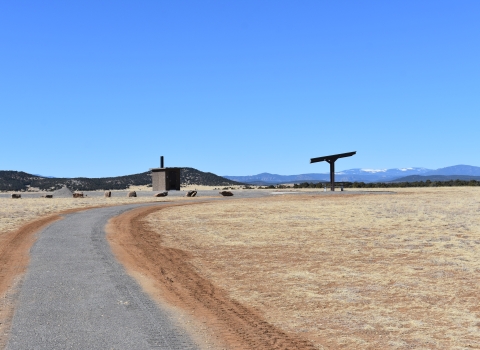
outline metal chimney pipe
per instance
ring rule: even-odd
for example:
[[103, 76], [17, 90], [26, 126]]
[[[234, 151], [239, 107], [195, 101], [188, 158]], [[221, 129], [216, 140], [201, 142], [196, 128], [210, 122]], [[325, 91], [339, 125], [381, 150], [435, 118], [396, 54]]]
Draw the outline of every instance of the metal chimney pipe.
[[160, 167], [163, 168], [164, 168], [164, 158], [162, 155], [160, 158]]

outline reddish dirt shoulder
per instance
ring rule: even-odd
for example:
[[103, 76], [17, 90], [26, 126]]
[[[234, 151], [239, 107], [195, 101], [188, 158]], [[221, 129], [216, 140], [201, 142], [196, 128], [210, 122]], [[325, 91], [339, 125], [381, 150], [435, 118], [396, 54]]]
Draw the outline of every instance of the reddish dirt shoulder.
[[215, 344], [232, 349], [314, 349], [313, 345], [307, 341], [294, 335], [286, 333], [268, 323], [254, 310], [231, 299], [225, 291], [214, 285], [205, 278], [197, 273], [194, 266], [190, 263], [191, 257], [188, 253], [181, 250], [162, 246], [162, 236], [151, 231], [143, 220], [148, 215], [168, 206], [140, 208], [132, 210], [110, 220], [107, 229], [107, 236], [116, 257], [138, 281], [151, 296], [161, 303], [167, 303], [176, 306], [192, 315], [200, 322], [206, 324], [209, 331], [208, 339], [219, 338]]

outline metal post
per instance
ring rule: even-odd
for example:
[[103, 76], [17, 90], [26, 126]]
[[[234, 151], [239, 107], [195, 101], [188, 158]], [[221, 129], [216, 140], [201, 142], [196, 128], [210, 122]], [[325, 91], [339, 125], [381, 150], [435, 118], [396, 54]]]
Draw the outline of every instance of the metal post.
[[333, 159], [329, 161], [330, 167], [330, 177], [331, 187], [331, 191], [335, 191], [335, 184], [334, 186], [335, 178], [335, 172], [334, 174], [335, 169], [334, 165], [335, 163], [335, 159], [334, 161]]
[[[338, 154], [320, 157], [310, 159], [310, 163], [314, 163], [326, 161], [330, 164], [330, 175], [331, 191], [335, 191], [335, 168], [334, 164], [337, 159], [342, 158], [349, 157], [357, 153], [355, 152], [357, 151], [353, 152]], [[343, 191], [343, 187], [342, 185], [342, 189]]]
[[164, 168], [164, 158], [162, 155], [160, 158], [160, 168]]

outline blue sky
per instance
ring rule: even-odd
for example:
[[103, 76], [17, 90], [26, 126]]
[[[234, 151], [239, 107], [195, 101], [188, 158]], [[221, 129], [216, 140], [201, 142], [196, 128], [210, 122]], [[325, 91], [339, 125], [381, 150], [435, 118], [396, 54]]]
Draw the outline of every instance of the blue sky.
[[459, 164], [480, 165], [478, 146], [480, 119], [480, 1], [112, 1], [20, 1], [0, 2], [0, 170], [17, 170], [60, 177], [97, 177], [133, 174], [158, 166], [160, 155], [165, 155], [166, 166], [187, 166], [224, 175], [248, 175], [263, 172], [290, 174], [328, 171], [328, 164], [309, 164], [309, 158], [335, 153], [358, 151], [356, 156], [338, 161], [335, 169], [411, 167], [437, 168]]

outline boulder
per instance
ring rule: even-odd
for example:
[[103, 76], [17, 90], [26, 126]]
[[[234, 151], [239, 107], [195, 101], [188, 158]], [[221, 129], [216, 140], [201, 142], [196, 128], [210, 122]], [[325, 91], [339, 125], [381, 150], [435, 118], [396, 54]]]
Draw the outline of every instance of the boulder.
[[19, 194], [13, 194], [12, 193], [11, 198], [17, 199], [21, 198], [21, 195]]
[[162, 192], [154, 194], [154, 197], [165, 197], [169, 194], [168, 193], [167, 191], [163, 192]]
[[135, 191], [130, 191], [127, 196], [130, 197], [137, 197], [137, 195]]
[[195, 197], [197, 195], [197, 191], [193, 190], [189, 191], [186, 193], [187, 198], [188, 197]]
[[105, 191], [104, 193], [104, 197], [110, 198], [111, 196], [111, 191]]
[[233, 193], [229, 191], [223, 191], [219, 192], [222, 196], [233, 196]]
[[74, 192], [73, 194], [73, 198], [82, 198], [84, 197], [83, 192]]
[[52, 195], [56, 198], [71, 198], [73, 193], [72, 191], [65, 186], [64, 185], [61, 189], [53, 191]]
[[41, 197], [45, 198], [53, 198], [53, 195], [51, 194], [47, 194]]

